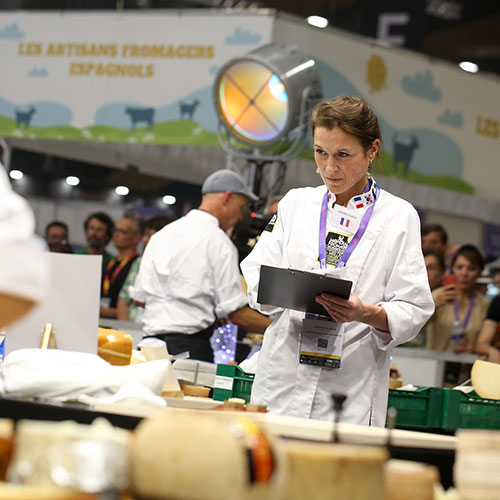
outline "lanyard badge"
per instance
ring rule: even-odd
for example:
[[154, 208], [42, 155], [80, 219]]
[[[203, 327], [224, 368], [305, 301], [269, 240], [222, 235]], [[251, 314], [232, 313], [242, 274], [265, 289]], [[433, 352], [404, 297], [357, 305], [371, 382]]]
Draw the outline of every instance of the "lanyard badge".
[[328, 368], [340, 368], [343, 341], [345, 326], [329, 318], [308, 313], [303, 321], [302, 326], [300, 342], [300, 364], [306, 364]]
[[[329, 368], [340, 368], [344, 334], [346, 325], [338, 323], [328, 316], [318, 316], [307, 313], [302, 325], [300, 341], [300, 363]], [[374, 207], [379, 195], [380, 189], [374, 182], [368, 195], [371, 199], [365, 200], [369, 205], [362, 218], [358, 228], [351, 240], [336, 263], [336, 268], [343, 268], [365, 232], [373, 212]], [[326, 232], [326, 227], [329, 197], [328, 189], [323, 198], [320, 215], [319, 238], [319, 260], [321, 269], [327, 270]], [[343, 217], [340, 212], [339, 224], [347, 227], [349, 221]], [[360, 207], [365, 206], [361, 203]]]

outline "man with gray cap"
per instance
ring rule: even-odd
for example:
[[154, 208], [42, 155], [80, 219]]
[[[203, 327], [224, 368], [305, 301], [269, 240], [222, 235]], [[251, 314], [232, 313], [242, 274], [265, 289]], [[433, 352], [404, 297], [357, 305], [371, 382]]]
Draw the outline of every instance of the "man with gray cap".
[[203, 184], [201, 205], [183, 217], [169, 224], [152, 236], [143, 256], [138, 276], [129, 294], [137, 302], [144, 303], [143, 328], [146, 337], [155, 337], [165, 341], [170, 355], [189, 350], [191, 358], [213, 362], [213, 352], [209, 340], [217, 320], [228, 318], [235, 324], [253, 332], [263, 333], [272, 320], [249, 308], [241, 283], [237, 250], [225, 232], [242, 219], [242, 212], [249, 200], [256, 201], [257, 197], [249, 188], [242, 176], [230, 170], [219, 170], [210, 175]]

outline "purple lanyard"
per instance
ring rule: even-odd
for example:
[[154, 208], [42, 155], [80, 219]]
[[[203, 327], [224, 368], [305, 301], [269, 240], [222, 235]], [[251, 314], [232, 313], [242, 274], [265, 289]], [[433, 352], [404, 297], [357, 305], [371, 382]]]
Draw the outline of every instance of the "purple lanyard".
[[[475, 303], [475, 297], [476, 296], [472, 295], [470, 301], [470, 303], [468, 311], [463, 324], [463, 331], [465, 331], [468, 325], [472, 311], [474, 307]], [[455, 324], [458, 325], [460, 324], [459, 314], [458, 303], [457, 299], [454, 299], [453, 304], [454, 308]]]
[[[353, 238], [335, 266], [338, 267], [343, 267], [346, 265], [347, 261], [356, 247], [364, 233], [371, 218], [375, 203], [377, 201], [380, 189], [375, 183], [375, 193], [373, 205], [370, 205], [363, 216], [359, 227]], [[319, 256], [320, 266], [322, 269], [326, 269], [326, 224], [329, 196], [328, 188], [323, 198], [320, 216], [319, 237]], [[370, 185], [368, 184], [368, 190]]]

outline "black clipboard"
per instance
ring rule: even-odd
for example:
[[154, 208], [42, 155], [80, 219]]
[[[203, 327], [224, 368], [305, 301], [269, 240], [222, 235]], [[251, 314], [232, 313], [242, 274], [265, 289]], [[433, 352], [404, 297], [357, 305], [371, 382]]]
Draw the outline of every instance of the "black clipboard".
[[325, 315], [326, 311], [315, 299], [316, 295], [326, 292], [348, 299], [352, 286], [352, 281], [345, 280], [322, 274], [318, 274], [300, 270], [288, 269], [262, 265], [261, 267], [257, 301], [258, 303], [307, 312], [320, 315]]

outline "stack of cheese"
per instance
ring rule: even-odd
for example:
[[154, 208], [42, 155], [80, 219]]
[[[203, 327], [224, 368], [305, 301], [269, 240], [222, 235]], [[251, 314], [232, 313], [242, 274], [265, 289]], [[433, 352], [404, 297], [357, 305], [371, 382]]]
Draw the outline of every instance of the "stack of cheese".
[[30, 420], [20, 420], [16, 428], [14, 453], [8, 469], [7, 479], [12, 483], [0, 483], [0, 498], [12, 500], [42, 500], [86, 500], [95, 499], [101, 491], [121, 491], [128, 486], [128, 471], [129, 467], [128, 452], [130, 435], [129, 431], [116, 428], [103, 419], [96, 419], [92, 425], [79, 424], [71, 421], [59, 422], [50, 422]]
[[500, 500], [500, 431], [474, 430], [458, 430], [457, 435], [457, 442], [456, 457], [454, 467], [454, 483], [458, 490], [461, 500]]
[[108, 328], [104, 328], [98, 327], [98, 355], [113, 365], [126, 365], [130, 364], [132, 353], [132, 338], [128, 333]]
[[243, 416], [237, 417], [222, 412], [202, 415], [165, 409], [139, 424], [132, 445], [131, 459], [132, 463], [131, 483], [135, 497], [162, 500], [235, 500], [325, 500], [333, 498], [337, 500], [385, 500], [383, 465], [387, 457], [387, 450], [380, 448], [272, 439], [254, 422]]

